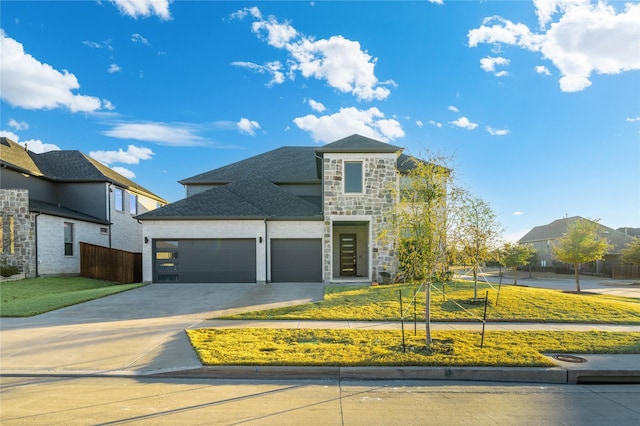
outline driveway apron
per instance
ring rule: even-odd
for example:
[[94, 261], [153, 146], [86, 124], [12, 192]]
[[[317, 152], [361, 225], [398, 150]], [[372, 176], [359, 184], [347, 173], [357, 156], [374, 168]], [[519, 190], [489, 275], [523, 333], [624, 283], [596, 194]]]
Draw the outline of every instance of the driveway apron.
[[319, 301], [323, 296], [323, 285], [319, 283], [279, 283], [266, 285], [258, 284], [155, 284], [29, 318], [3, 318], [0, 323], [0, 373], [5, 374], [32, 372], [42, 374], [70, 373], [136, 375], [200, 367], [200, 363], [183, 330], [195, 326], [204, 320], [232, 313]]

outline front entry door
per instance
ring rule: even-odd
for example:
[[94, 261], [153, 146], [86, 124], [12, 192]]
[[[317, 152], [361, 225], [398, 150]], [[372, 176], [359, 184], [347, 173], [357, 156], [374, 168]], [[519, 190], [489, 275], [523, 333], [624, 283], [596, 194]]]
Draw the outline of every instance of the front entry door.
[[340, 234], [340, 276], [356, 276], [356, 234]]

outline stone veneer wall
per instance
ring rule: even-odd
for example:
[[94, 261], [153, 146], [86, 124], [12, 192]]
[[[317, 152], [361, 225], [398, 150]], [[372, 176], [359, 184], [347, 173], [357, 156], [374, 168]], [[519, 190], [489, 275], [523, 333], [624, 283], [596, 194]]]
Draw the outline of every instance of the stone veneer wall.
[[[379, 273], [385, 270], [395, 277], [397, 270], [397, 263], [395, 250], [392, 242], [379, 240], [379, 236], [387, 224], [388, 214], [394, 205], [393, 189], [398, 186], [398, 177], [396, 165], [397, 159], [396, 154], [339, 154], [325, 153], [323, 162], [324, 184], [324, 226], [325, 230], [323, 241], [324, 279], [329, 280], [332, 275], [331, 265], [332, 255], [332, 221], [338, 216], [342, 216], [338, 220], [350, 220], [349, 216], [357, 216], [354, 221], [366, 216], [370, 221], [371, 233], [370, 249], [371, 256], [370, 263], [372, 280], [380, 280]], [[362, 161], [363, 165], [364, 185], [362, 194], [345, 194], [343, 188], [343, 161]]]
[[[28, 190], [24, 189], [0, 189], [0, 206], [2, 221], [2, 249], [0, 253], [0, 263], [4, 265], [16, 266], [20, 268], [27, 278], [35, 276], [36, 270], [35, 225], [35, 216], [29, 212], [29, 207]], [[13, 218], [13, 253], [11, 253], [11, 239], [10, 218]]]

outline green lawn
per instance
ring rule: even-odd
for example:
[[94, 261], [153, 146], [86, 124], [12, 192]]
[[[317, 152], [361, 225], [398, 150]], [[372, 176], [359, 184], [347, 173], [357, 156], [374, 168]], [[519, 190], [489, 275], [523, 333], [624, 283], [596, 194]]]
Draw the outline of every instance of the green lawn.
[[[573, 322], [627, 324], [640, 324], [640, 300], [587, 293], [575, 294], [552, 290], [505, 285], [501, 287], [499, 299], [496, 285], [478, 283], [480, 296], [484, 298], [487, 290], [489, 302], [487, 317], [488, 321], [533, 322]], [[309, 320], [401, 320], [399, 295], [402, 291], [404, 318], [411, 321], [414, 317], [413, 294], [418, 291], [415, 310], [418, 320], [424, 321], [425, 303], [424, 289], [410, 284], [397, 284], [393, 285], [359, 287], [349, 286], [326, 287], [324, 301], [310, 304], [237, 314], [225, 318], [236, 319], [286, 319]], [[482, 320], [484, 305], [471, 303], [473, 296], [473, 283], [468, 281], [455, 281], [445, 285], [443, 294], [442, 284], [433, 285], [431, 297], [431, 321], [467, 321]]]
[[53, 278], [36, 278], [0, 283], [0, 317], [25, 317], [32, 316], [106, 296], [139, 287], [143, 284], [133, 284], [123, 285], [110, 282], [79, 277], [57, 277]]
[[554, 365], [541, 353], [640, 353], [640, 333], [588, 332], [516, 332], [494, 331], [486, 333], [483, 348], [480, 349], [481, 334], [477, 332], [453, 331], [440, 331], [431, 333], [434, 341], [427, 349], [423, 331], [414, 336], [412, 331], [405, 334], [405, 350], [403, 350], [401, 331], [344, 329], [338, 330], [294, 329], [195, 329], [186, 331], [203, 365], [292, 365], [315, 366], [435, 366], [500, 366], [537, 367]]

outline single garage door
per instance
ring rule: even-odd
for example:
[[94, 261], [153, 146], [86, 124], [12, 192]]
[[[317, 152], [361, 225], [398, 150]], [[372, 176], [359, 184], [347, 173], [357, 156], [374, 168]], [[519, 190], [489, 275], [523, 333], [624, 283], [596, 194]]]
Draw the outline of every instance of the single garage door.
[[256, 239], [193, 239], [191, 240], [154, 240], [154, 257], [155, 261], [154, 282], [203, 283], [225, 283], [256, 282]]
[[322, 239], [271, 239], [271, 280], [274, 282], [322, 282]]

